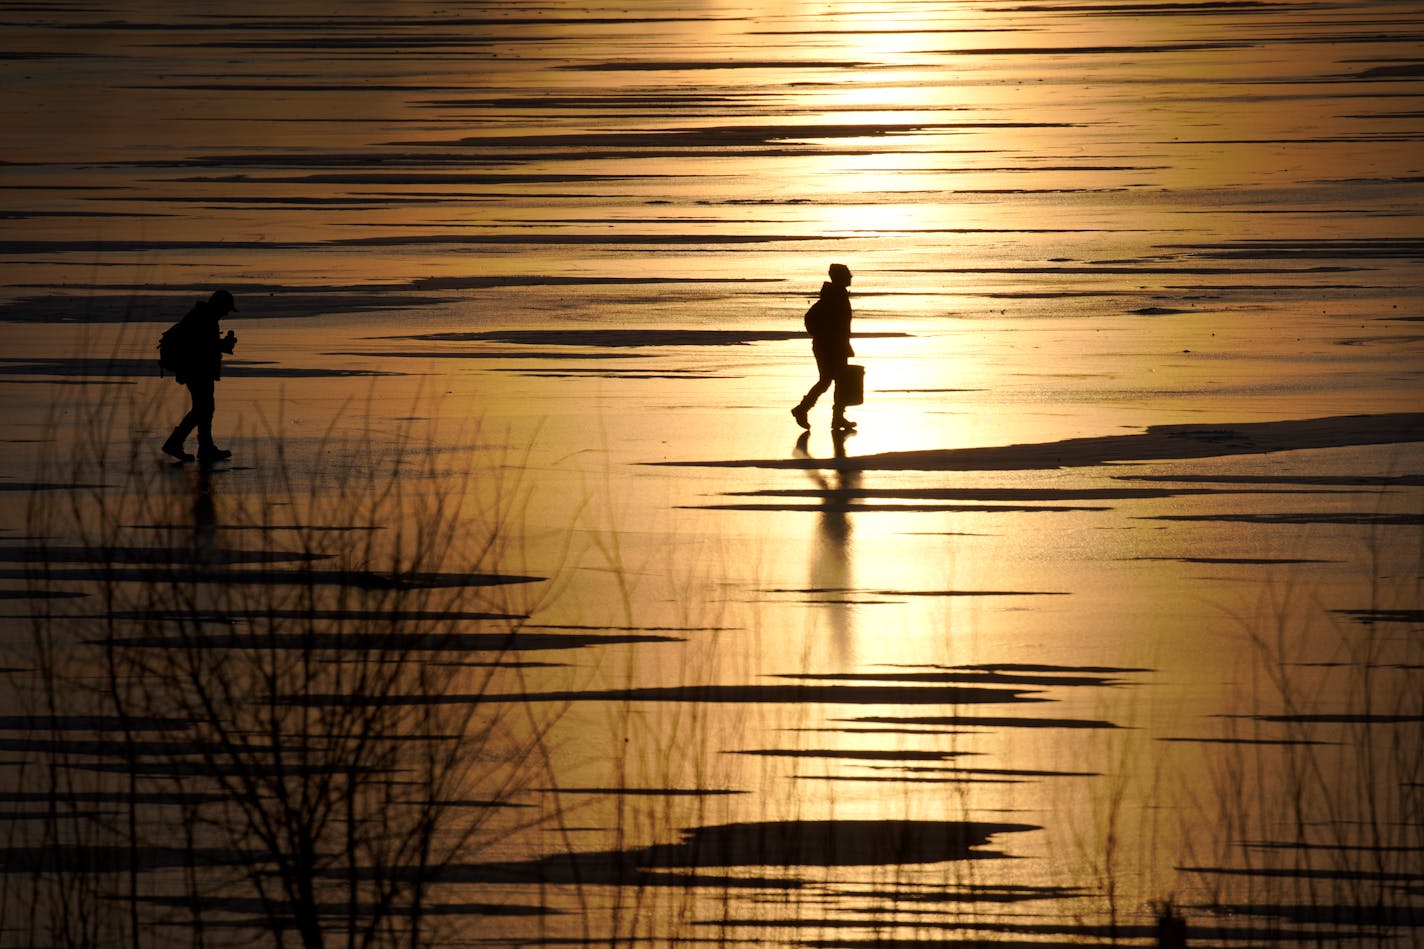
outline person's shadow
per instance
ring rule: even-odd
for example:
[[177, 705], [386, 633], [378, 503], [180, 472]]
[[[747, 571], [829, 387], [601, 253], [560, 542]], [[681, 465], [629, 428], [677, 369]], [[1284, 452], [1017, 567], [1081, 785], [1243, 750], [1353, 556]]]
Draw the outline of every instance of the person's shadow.
[[[833, 482], [817, 469], [806, 470], [819, 489], [821, 502], [816, 538], [811, 550], [808, 590], [809, 595], [826, 608], [831, 631], [834, 656], [842, 665], [853, 660], [854, 619], [853, 580], [853, 530], [848, 505], [860, 483], [861, 472], [836, 470]], [[809, 432], [803, 432], [797, 440], [793, 453], [795, 457], [809, 458]], [[845, 432], [833, 432], [834, 458], [845, 459]]]
[[196, 470], [193, 498], [193, 528], [191, 543], [193, 566], [199, 568], [213, 565], [220, 559], [217, 541], [217, 518], [211, 473], [206, 466], [199, 466]]

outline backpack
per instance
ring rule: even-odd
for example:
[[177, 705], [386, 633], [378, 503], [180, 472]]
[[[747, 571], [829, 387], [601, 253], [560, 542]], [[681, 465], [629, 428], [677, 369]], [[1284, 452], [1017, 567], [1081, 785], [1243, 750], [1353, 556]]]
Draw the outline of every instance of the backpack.
[[814, 337], [822, 334], [829, 328], [828, 324], [831, 317], [825, 298], [818, 298], [807, 311], [803, 321], [806, 332]]
[[192, 329], [185, 317], [172, 325], [161, 334], [157, 345], [160, 376], [166, 370], [172, 373], [176, 381], [181, 384], [185, 381], [185, 376], [194, 364], [196, 355]]

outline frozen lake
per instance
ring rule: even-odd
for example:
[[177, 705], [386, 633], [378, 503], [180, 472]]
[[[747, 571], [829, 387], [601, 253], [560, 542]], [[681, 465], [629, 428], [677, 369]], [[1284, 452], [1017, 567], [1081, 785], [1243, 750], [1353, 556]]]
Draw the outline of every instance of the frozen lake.
[[[223, 6], [29, 4], [4, 11], [0, 396], [0, 611], [3, 945], [120, 945], [157, 930], [177, 945], [275, 944], [936, 946], [1153, 944], [1168, 903], [1198, 945], [1414, 945], [1420, 927], [1424, 448], [1423, 9], [1405, 2], [656, 3], [349, 3], [327, 8], [243, 1]], [[218, 286], [233, 291], [238, 345], [217, 388], [217, 438], [234, 457], [208, 469], [170, 463], [158, 449], [188, 398], [154, 363], [158, 332]], [[856, 433], [833, 436], [827, 396], [804, 435], [788, 412], [816, 376], [801, 318], [833, 261], [854, 270], [855, 350], [868, 375]]]

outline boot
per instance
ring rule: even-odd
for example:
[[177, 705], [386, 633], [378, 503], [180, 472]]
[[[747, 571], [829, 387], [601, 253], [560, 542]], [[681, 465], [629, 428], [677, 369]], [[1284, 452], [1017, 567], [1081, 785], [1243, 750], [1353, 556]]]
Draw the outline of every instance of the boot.
[[808, 417], [808, 409], [801, 404], [791, 409], [791, 413], [795, 421], [801, 428], [810, 430], [810, 423]]
[[856, 429], [856, 423], [846, 418], [840, 410], [837, 410], [833, 417], [831, 426], [833, 431], [842, 432], [850, 432]]
[[194, 455], [185, 451], [183, 445], [183, 440], [179, 438], [175, 431], [163, 444], [161, 448], [162, 452], [182, 462], [194, 461]]
[[208, 464], [219, 461], [225, 460], [231, 457], [231, 451], [213, 445], [201, 448], [200, 449], [197, 457], [199, 462], [204, 464]]

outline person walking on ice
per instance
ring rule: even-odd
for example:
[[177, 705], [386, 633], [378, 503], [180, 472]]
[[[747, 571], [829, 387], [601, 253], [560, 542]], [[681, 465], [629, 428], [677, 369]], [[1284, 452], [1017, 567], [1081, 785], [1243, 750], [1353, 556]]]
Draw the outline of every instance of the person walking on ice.
[[159, 345], [159, 361], [162, 368], [172, 371], [177, 382], [187, 387], [191, 402], [191, 408], [163, 444], [162, 452], [185, 463], [195, 457], [184, 450], [184, 442], [196, 428], [198, 439], [197, 460], [204, 465], [231, 457], [231, 452], [215, 445], [212, 435], [212, 424], [215, 408], [215, 384], [221, 377], [222, 356], [233, 352], [237, 336], [230, 329], [224, 337], [219, 326], [220, 318], [237, 309], [231, 292], [217, 289], [206, 301], [198, 300], [187, 314], [162, 335]]
[[843, 401], [839, 380], [854, 353], [850, 342], [852, 313], [848, 290], [853, 275], [845, 264], [830, 264], [827, 280], [821, 286], [819, 299], [809, 309], [805, 318], [805, 328], [811, 336], [813, 354], [817, 365], [818, 379], [790, 412], [798, 425], [810, 429], [808, 414], [821, 395], [834, 385], [832, 429], [838, 432], [853, 431], [857, 426], [843, 415], [847, 404]]

